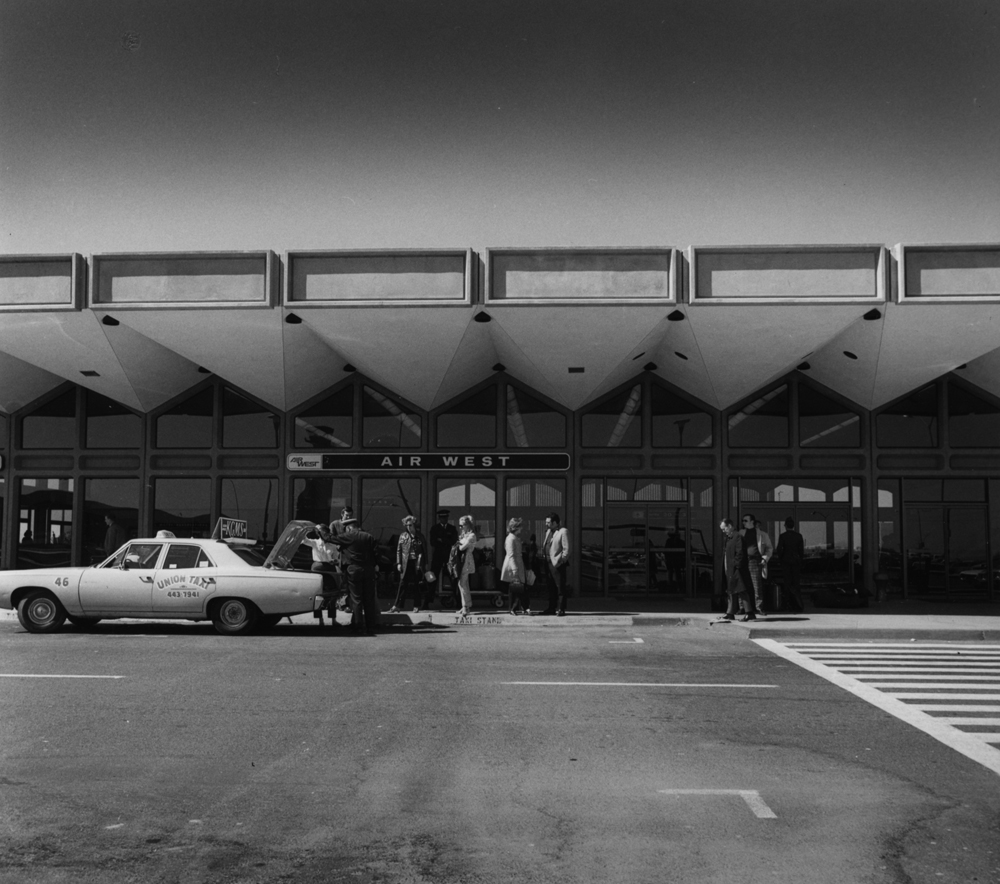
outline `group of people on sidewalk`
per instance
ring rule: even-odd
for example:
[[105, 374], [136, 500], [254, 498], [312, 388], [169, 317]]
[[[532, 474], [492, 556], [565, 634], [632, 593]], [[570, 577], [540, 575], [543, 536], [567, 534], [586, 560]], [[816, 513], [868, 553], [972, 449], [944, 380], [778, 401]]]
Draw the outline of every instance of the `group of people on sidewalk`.
[[[398, 613], [406, 607], [407, 599], [412, 599], [414, 613], [431, 606], [436, 596], [442, 597], [445, 580], [458, 590], [461, 605], [457, 613], [462, 617], [472, 613], [471, 575], [476, 572], [481, 555], [472, 515], [460, 516], [457, 529], [449, 520], [450, 510], [442, 508], [437, 511], [438, 522], [431, 528], [429, 543], [421, 532], [416, 517], [407, 514], [396, 546], [395, 568], [398, 581], [395, 599], [388, 613]], [[324, 592], [331, 600], [327, 607], [335, 624], [336, 600], [346, 592], [351, 610], [351, 630], [356, 634], [373, 634], [381, 615], [376, 586], [379, 564], [377, 540], [363, 529], [350, 506], [343, 509], [341, 518], [327, 526], [319, 522], [303, 542], [312, 550], [312, 569], [324, 575]], [[560, 514], [553, 512], [546, 517], [546, 531], [540, 551], [533, 534], [527, 544], [522, 541], [523, 519], [513, 518], [508, 522], [500, 580], [508, 586], [510, 614], [530, 614], [529, 588], [541, 579], [548, 587], [548, 607], [539, 614], [565, 616], [567, 596], [566, 578], [569, 556], [568, 532], [561, 525]]]
[[728, 621], [736, 620], [737, 608], [742, 615], [739, 620], [746, 622], [768, 613], [765, 609], [764, 590], [768, 577], [768, 562], [774, 556], [781, 564], [785, 590], [789, 603], [799, 611], [804, 610], [799, 587], [801, 565], [804, 555], [804, 539], [796, 529], [794, 519], [788, 517], [785, 521], [785, 531], [781, 534], [777, 548], [773, 546], [771, 539], [752, 513], [743, 515], [741, 530], [737, 531], [732, 519], [726, 518], [719, 525], [726, 538], [724, 561], [725, 585], [728, 601], [726, 611], [721, 620]]

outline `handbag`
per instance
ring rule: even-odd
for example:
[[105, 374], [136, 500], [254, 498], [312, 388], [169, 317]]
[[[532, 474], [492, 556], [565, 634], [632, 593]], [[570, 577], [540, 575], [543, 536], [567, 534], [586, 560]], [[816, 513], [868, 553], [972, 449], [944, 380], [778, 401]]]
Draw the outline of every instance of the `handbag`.
[[531, 570], [527, 570], [526, 573], [525, 582], [527, 586], [532, 586], [535, 584], [536, 578], [535, 572]]

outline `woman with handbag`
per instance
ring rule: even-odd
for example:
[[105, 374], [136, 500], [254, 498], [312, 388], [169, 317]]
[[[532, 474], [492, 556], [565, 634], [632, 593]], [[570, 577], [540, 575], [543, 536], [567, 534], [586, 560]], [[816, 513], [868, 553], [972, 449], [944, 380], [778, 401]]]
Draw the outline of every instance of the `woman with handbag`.
[[522, 542], [519, 535], [522, 528], [523, 521], [519, 518], [511, 518], [507, 525], [507, 535], [505, 541], [505, 556], [501, 570], [501, 581], [509, 585], [509, 606], [511, 615], [516, 615], [519, 608], [523, 613], [528, 607], [526, 588], [526, 570], [524, 565], [522, 549]]

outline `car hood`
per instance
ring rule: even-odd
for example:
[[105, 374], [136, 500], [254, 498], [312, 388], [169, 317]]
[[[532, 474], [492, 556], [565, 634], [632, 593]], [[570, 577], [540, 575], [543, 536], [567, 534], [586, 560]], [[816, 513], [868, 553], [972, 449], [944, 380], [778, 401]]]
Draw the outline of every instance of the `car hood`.
[[290, 569], [293, 557], [308, 533], [315, 529], [315, 522], [299, 520], [292, 520], [286, 527], [278, 538], [264, 564], [264, 568], [285, 569]]

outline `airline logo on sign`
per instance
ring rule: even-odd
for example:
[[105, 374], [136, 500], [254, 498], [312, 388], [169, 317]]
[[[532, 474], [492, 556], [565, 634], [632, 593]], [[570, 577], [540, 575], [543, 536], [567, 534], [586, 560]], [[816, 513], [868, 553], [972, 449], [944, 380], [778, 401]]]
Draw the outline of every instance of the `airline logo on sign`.
[[288, 469], [297, 471], [304, 470], [323, 470], [338, 471], [351, 470], [374, 471], [453, 471], [464, 470], [563, 471], [570, 469], [570, 457], [568, 453], [463, 453], [450, 454], [430, 453], [404, 453], [368, 454], [341, 453], [316, 455], [288, 455]]

